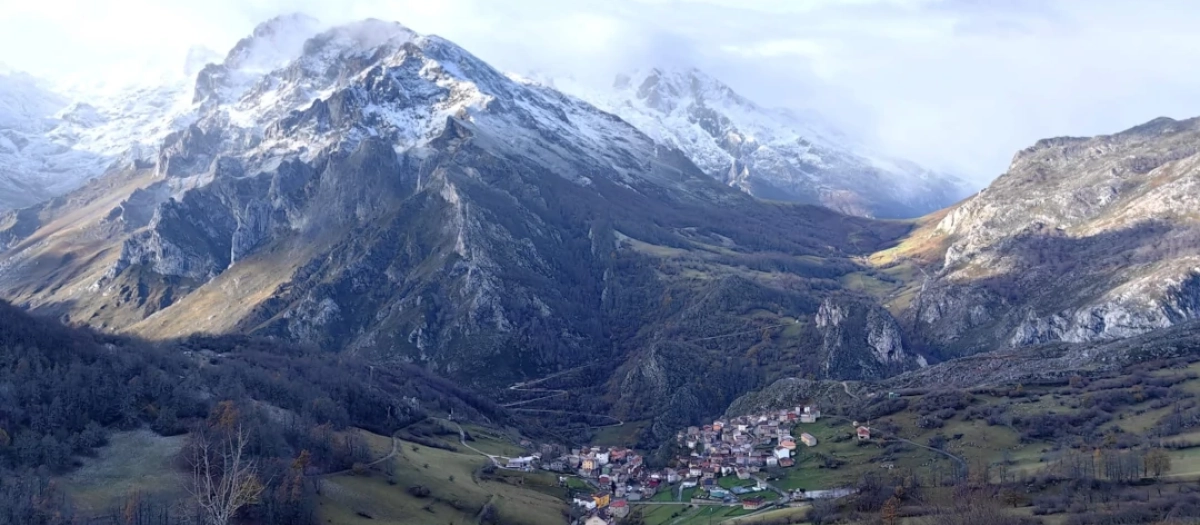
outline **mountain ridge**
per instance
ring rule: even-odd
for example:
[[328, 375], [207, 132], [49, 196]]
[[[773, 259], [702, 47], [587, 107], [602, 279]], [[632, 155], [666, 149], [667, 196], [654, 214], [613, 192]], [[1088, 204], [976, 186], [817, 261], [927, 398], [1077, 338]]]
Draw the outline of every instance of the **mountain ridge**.
[[1087, 138], [1063, 137], [1042, 140], [1016, 154], [1008, 172], [976, 196], [946, 211], [942, 218], [923, 227], [921, 244], [929, 250], [922, 256], [929, 277], [903, 315], [913, 334], [927, 346], [947, 349], [947, 355], [968, 354], [1003, 340], [1003, 346], [1016, 347], [1059, 341], [1080, 343], [1129, 337], [1178, 324], [1196, 317], [1197, 254], [1193, 248], [1197, 230], [1195, 189], [1197, 158], [1194, 142], [1200, 121], [1159, 118], [1118, 133]]

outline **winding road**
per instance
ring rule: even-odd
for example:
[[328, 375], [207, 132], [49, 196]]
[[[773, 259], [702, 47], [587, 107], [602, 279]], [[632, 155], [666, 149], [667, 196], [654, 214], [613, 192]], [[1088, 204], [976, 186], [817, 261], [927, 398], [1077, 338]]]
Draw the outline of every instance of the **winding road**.
[[588, 368], [590, 365], [582, 366], [560, 371], [549, 375], [539, 379], [523, 382], [516, 383], [508, 387], [508, 390], [520, 392], [544, 392], [550, 394], [530, 399], [503, 404], [499, 406], [506, 408], [510, 408], [545, 400], [568, 395], [569, 391], [562, 389], [529, 388], [532, 386], [571, 373]]
[[530, 388], [533, 386], [571, 373], [586, 369], [595, 365], [585, 365], [560, 371], [538, 379], [516, 383], [508, 387], [510, 391], [548, 393], [543, 396], [525, 400], [502, 404], [500, 406], [514, 412], [539, 413], [551, 414], [574, 415], [611, 420], [615, 423], [595, 426], [590, 424], [588, 428], [596, 429], [624, 426], [624, 421], [606, 414], [578, 412], [552, 409], [518, 408], [532, 403], [569, 395], [569, 391], [564, 389], [544, 388]]
[[604, 425], [588, 425], [589, 428], [598, 429], [623, 426], [625, 422], [615, 417], [604, 414], [585, 413], [559, 410], [543, 409], [531, 409], [515, 408], [510, 410], [515, 411], [537, 413], [543, 413], [586, 416], [587, 417], [594, 417], [610, 419], [616, 423]]
[[[570, 368], [530, 381], [519, 381], [507, 389], [516, 392], [532, 392], [545, 393], [545, 396], [538, 397], [531, 399], [524, 399], [519, 402], [500, 404], [503, 408], [516, 411], [539, 412], [543, 414], [557, 414], [609, 418], [617, 423], [607, 424], [595, 428], [619, 427], [626, 423], [614, 417], [603, 414], [587, 414], [587, 412], [574, 412], [567, 410], [530, 409], [520, 409], [516, 407], [541, 402], [547, 399], [552, 399], [567, 396], [571, 392], [558, 388], [529, 388], [535, 385], [539, 385], [547, 381], [594, 366], [594, 364], [584, 364], [584, 366]], [[781, 327], [799, 324], [799, 319], [794, 319], [789, 322], [783, 322], [779, 324], [763, 326], [713, 336], [685, 340], [679, 343], [694, 343], [721, 338], [737, 336], [748, 333], [754, 333]], [[850, 395], [850, 387], [846, 387], [846, 393]], [[841, 386], [846, 386], [844, 381]]]
[[705, 337], [682, 341], [679, 342], [683, 343], [690, 343], [711, 340], [745, 334], [760, 332], [765, 330], [789, 326], [800, 323], [798, 319], [793, 319], [791, 322], [765, 326], [752, 329], [735, 332], [714, 336]]
[[846, 394], [851, 397], [857, 400], [860, 397], [856, 394], [852, 393], [848, 385], [848, 381], [842, 381], [841, 384]]
[[451, 420], [447, 420], [436, 418], [440, 421], [444, 421], [453, 424], [458, 430], [460, 439], [460, 443], [463, 447], [488, 458], [494, 466], [503, 467], [500, 463], [497, 458], [506, 459], [511, 459], [506, 457], [502, 456], [488, 454], [478, 449], [467, 443], [465, 430], [461, 426], [460, 424]]
[[[368, 468], [382, 463], [395, 457], [399, 454], [400, 446], [400, 441], [396, 434], [398, 431], [391, 436], [392, 446], [391, 451], [384, 456], [368, 463], [364, 464]], [[305, 477], [317, 478], [333, 476], [352, 472], [355, 469], [351, 468], [333, 472], [314, 474]]]

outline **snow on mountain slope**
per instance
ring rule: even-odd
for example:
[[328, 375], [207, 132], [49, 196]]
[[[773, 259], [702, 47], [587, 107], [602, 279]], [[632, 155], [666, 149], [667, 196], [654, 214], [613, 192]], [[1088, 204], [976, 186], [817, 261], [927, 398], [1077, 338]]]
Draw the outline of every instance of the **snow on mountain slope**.
[[223, 59], [206, 48], [192, 48], [179, 70], [139, 78], [136, 66], [126, 75], [113, 73], [116, 83], [105, 83], [104, 79], [78, 78], [55, 89], [27, 75], [0, 68], [0, 210], [24, 207], [70, 191], [114, 165], [148, 165], [157, 157], [159, 145], [168, 134], [187, 128], [200, 117], [199, 108], [212, 94], [207, 83], [219, 82], [224, 89], [218, 95], [224, 100], [237, 101], [265, 75], [280, 68], [301, 53], [303, 44], [320, 30], [319, 21], [302, 15], [284, 15], [260, 24], [251, 35], [239, 42]]
[[[236, 46], [223, 63], [206, 65], [196, 80], [197, 123], [192, 139], [212, 141], [201, 165], [188, 164], [185, 169], [173, 169], [170, 161], [159, 165], [169, 177], [202, 175], [217, 154], [244, 159], [244, 170], [269, 169], [276, 162], [294, 156], [306, 161], [330, 147], [351, 152], [363, 139], [384, 138], [399, 152], [426, 145], [444, 131], [450, 117], [494, 130], [504, 130], [503, 140], [495, 145], [512, 153], [566, 166], [561, 175], [583, 185], [591, 181], [574, 166], [585, 156], [616, 170], [625, 185], [646, 181], [646, 172], [659, 173], [611, 155], [613, 143], [653, 151], [653, 143], [626, 124], [582, 101], [541, 85], [514, 80], [447, 40], [431, 35], [420, 35], [399, 23], [368, 19], [309, 35], [302, 43], [280, 33], [307, 34], [313, 26], [303, 17], [287, 17], [267, 22]], [[679, 180], [657, 180], [691, 192]], [[553, 129], [556, 140], [548, 141], [544, 131]], [[175, 152], [169, 138], [163, 154]], [[180, 147], [191, 138], [175, 137]]]
[[0, 210], [25, 207], [75, 189], [86, 181], [99, 175], [115, 163], [130, 164], [151, 159], [158, 143], [169, 133], [187, 124], [190, 117], [190, 86], [183, 75], [155, 80], [146, 83], [102, 89], [91, 86], [86, 90], [68, 85], [57, 89], [24, 73], [0, 75]]
[[0, 210], [32, 204], [49, 196], [49, 186], [57, 174], [66, 170], [75, 163], [86, 161], [85, 156], [73, 155], [68, 148], [48, 140], [45, 135], [56, 126], [53, 114], [69, 104], [65, 98], [54, 93], [42, 82], [29, 75], [9, 70], [0, 74]]
[[610, 89], [593, 89], [567, 78], [554, 78], [543, 83], [580, 97], [605, 110], [618, 115], [658, 141], [684, 151], [705, 172], [758, 197], [820, 204], [849, 214], [884, 217], [908, 217], [921, 215], [953, 203], [967, 195], [962, 183], [955, 178], [930, 172], [911, 163], [874, 154], [814, 113], [764, 108], [736, 93], [728, 86], [696, 69], [654, 69], [618, 77]]

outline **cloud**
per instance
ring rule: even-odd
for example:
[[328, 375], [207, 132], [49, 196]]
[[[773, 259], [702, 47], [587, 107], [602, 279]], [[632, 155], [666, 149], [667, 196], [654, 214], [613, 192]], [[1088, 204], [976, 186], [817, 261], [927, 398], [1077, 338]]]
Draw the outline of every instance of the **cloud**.
[[286, 12], [303, 11], [332, 24], [370, 17], [400, 21], [418, 31], [447, 37], [502, 69], [571, 74], [597, 83], [608, 82], [617, 71], [663, 64], [701, 67], [759, 103], [818, 110], [853, 133], [866, 136], [886, 152], [967, 175], [980, 184], [1003, 171], [1014, 152], [1046, 136], [1112, 133], [1162, 115], [1181, 117], [1200, 115], [1200, 75], [1190, 68], [1200, 37], [1193, 29], [1200, 18], [1200, 6], [1184, 0], [1133, 3], [1123, 0], [578, 0], [497, 0], [207, 0], [0, 0], [0, 62], [47, 77], [126, 76], [137, 69], [179, 68], [188, 47], [199, 43], [223, 52], [265, 18]]

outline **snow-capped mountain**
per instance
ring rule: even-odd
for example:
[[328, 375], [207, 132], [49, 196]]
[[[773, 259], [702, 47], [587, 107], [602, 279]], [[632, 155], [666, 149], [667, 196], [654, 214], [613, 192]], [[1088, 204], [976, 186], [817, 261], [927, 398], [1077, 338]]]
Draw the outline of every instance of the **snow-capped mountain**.
[[[719, 409], [736, 390], [716, 387], [667, 396], [672, 384], [699, 383], [708, 370], [660, 365], [679, 361], [677, 354], [713, 353], [713, 363], [744, 352], [720, 348], [660, 348], [656, 341], [709, 334], [710, 330], [809, 316], [836, 282], [831, 274], [856, 268], [850, 259], [891, 241], [905, 228], [835, 213], [824, 208], [765, 204], [706, 175], [680, 151], [660, 144], [618, 117], [543, 85], [512, 79], [446, 39], [416, 33], [399, 24], [370, 19], [325, 30], [300, 40], [283, 32], [309, 30], [304, 17], [288, 17], [263, 24], [219, 62], [205, 66], [196, 76], [195, 88], [149, 164], [111, 171], [85, 187], [40, 207], [0, 215], [0, 296], [104, 328], [161, 338], [194, 333], [247, 333], [298, 340], [327, 348], [424, 363], [460, 380], [494, 384], [600, 361], [624, 363], [614, 393], [655, 391], [655, 403], [679, 405], [666, 413]], [[830, 284], [799, 284], [784, 273], [810, 271]], [[773, 305], [750, 319], [734, 303]], [[79, 109], [70, 120], [89, 124], [104, 120]], [[630, 409], [648, 417], [656, 410], [629, 397]], [[856, 343], [839, 341], [822, 351], [830, 354]], [[730, 376], [728, 383], [747, 388], [746, 378]], [[906, 353], [895, 366], [916, 366]]]
[[[166, 139], [159, 167], [168, 175], [190, 175], [204, 167], [189, 165], [179, 172], [176, 151], [202, 145], [206, 162], [218, 154], [247, 161], [246, 169], [261, 168], [293, 155], [307, 161], [331, 148], [348, 152], [367, 139], [386, 140], [397, 152], [422, 147], [446, 133], [449, 118], [487, 128], [505, 130], [505, 140], [497, 145], [516, 155], [535, 155], [544, 160], [560, 159], [565, 165], [586, 156], [616, 169], [623, 183], [637, 183], [631, 172], [646, 168], [603, 153], [609, 148], [593, 148], [592, 142], [653, 144], [626, 124], [580, 100], [541, 85], [510, 78], [447, 40], [431, 35], [420, 35], [397, 23], [370, 19], [315, 33], [316, 21], [297, 15], [272, 19], [236, 45], [222, 63], [205, 66], [195, 82], [196, 124]], [[581, 184], [591, 184], [586, 174], [565, 170], [562, 174]], [[543, 134], [547, 129], [557, 134], [554, 147], [549, 147]]]
[[542, 82], [586, 100], [600, 108], [616, 114], [663, 144], [680, 149], [708, 174], [760, 198], [820, 204], [849, 214], [889, 218], [918, 216], [950, 205], [968, 194], [962, 182], [951, 176], [935, 173], [908, 162], [876, 154], [814, 113], [765, 108], [737, 94], [730, 87], [694, 68], [682, 69], [657, 68], [617, 77], [611, 88], [597, 89], [568, 78], [538, 78]]

